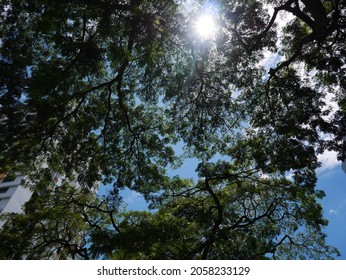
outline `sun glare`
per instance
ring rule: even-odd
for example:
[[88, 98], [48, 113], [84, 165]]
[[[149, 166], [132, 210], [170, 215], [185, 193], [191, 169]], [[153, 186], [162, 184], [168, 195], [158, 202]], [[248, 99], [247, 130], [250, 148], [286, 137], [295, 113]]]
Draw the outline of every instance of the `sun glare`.
[[210, 14], [203, 14], [196, 20], [195, 27], [196, 31], [200, 37], [204, 38], [205, 39], [212, 37], [215, 34], [216, 30], [216, 26], [215, 21], [212, 15]]

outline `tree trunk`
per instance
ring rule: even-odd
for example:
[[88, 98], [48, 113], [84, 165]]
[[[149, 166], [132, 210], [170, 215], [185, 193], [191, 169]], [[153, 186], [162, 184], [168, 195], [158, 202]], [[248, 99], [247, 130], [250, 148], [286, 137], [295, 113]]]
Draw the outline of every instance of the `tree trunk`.
[[318, 40], [325, 38], [327, 30], [328, 25], [328, 21], [326, 9], [323, 4], [320, 0], [301, 0], [305, 6], [307, 10], [311, 15], [314, 20], [314, 26], [313, 30]]

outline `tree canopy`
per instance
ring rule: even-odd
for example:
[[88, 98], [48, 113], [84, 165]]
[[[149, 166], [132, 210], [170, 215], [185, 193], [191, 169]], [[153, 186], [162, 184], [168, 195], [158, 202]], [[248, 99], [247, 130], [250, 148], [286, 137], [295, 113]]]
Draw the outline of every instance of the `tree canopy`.
[[[34, 192], [33, 198], [25, 205], [24, 214], [6, 214], [7, 223], [0, 232], [0, 258], [49, 258], [56, 249], [61, 247], [66, 257], [81, 258], [166, 259], [194, 259], [333, 258], [339, 252], [326, 244], [323, 228], [327, 225], [319, 200], [325, 195], [316, 189], [316, 170], [320, 165], [317, 156], [328, 150], [336, 151], [340, 160], [345, 159], [343, 140], [346, 131], [345, 2], [338, 0], [237, 0], [232, 1], [132, 0], [75, 0], [71, 1], [21, 0], [3, 0], [0, 4], [0, 146], [0, 171], [4, 173], [19, 173], [28, 175], [28, 185]], [[130, 211], [123, 207], [119, 191], [126, 188], [141, 193], [150, 205], [150, 211]], [[218, 30], [211, 38], [201, 38], [194, 30], [194, 23], [200, 14], [212, 10]], [[188, 158], [198, 159], [198, 166], [192, 167], [198, 174], [198, 180], [169, 176], [169, 171], [178, 167]], [[85, 187], [79, 189], [71, 188], [68, 183], [76, 180], [84, 187], [102, 183], [112, 187], [104, 196], [97, 197]], [[45, 191], [52, 170], [66, 176], [64, 187], [53, 192]]]

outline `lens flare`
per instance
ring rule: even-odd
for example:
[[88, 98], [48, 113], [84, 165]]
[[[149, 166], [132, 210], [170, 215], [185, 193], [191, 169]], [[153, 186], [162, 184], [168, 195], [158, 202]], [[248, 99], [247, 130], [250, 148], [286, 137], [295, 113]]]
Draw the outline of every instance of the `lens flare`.
[[215, 20], [211, 14], [206, 13], [202, 15], [196, 20], [195, 27], [196, 31], [199, 36], [205, 39], [212, 37], [215, 34], [216, 28]]

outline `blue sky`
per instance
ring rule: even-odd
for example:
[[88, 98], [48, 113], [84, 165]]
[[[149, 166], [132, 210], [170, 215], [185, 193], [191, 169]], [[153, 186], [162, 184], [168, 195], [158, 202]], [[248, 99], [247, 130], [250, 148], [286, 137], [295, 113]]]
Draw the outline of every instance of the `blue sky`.
[[[319, 157], [323, 165], [317, 170], [318, 176], [317, 189], [322, 190], [326, 193], [326, 197], [321, 200], [325, 218], [329, 221], [329, 225], [324, 230], [327, 235], [327, 241], [328, 245], [334, 246], [340, 251], [341, 255], [338, 259], [346, 260], [346, 188], [346, 174], [341, 167], [341, 162], [337, 161], [335, 152], [327, 152]], [[122, 192], [123, 198], [129, 209], [142, 210], [148, 209], [146, 204], [141, 195], [135, 192], [126, 190]], [[182, 166], [178, 170], [170, 171], [170, 175], [178, 175], [184, 178], [197, 178], [195, 171], [198, 161], [195, 159], [187, 159]]]
[[[338, 248], [341, 254], [339, 258], [346, 260], [346, 179], [346, 174], [341, 167], [341, 162], [337, 161], [336, 153], [328, 151], [318, 157], [323, 165], [317, 170], [318, 178], [317, 189], [323, 190], [326, 194], [325, 198], [321, 200], [324, 212], [324, 217], [330, 222], [324, 231], [327, 235], [327, 243]], [[195, 172], [198, 162], [196, 159], [186, 159], [182, 167], [177, 170], [169, 171], [170, 176], [178, 175], [183, 178], [191, 178], [198, 179]], [[142, 210], [146, 210], [146, 204], [141, 195], [135, 192], [129, 191], [123, 191], [124, 200], [130, 209]], [[275, 67], [283, 58], [277, 54], [269, 52], [265, 54], [263, 61], [259, 64], [263, 66], [267, 69]], [[332, 113], [336, 111], [337, 105], [332, 100], [332, 94], [328, 91], [325, 99], [327, 106], [330, 107]], [[285, 18], [281, 18], [278, 22], [280, 29], [294, 16], [287, 13]], [[190, 10], [194, 0], [187, 0], [185, 4], [185, 9]], [[273, 12], [271, 7], [268, 7], [271, 12]], [[305, 72], [300, 73], [305, 76]], [[330, 116], [325, 117], [329, 118]]]
[[346, 260], [346, 219], [345, 221], [346, 213], [346, 173], [341, 168], [341, 162], [335, 162], [334, 158], [329, 158], [330, 162], [326, 164], [319, 170], [317, 188], [325, 191], [326, 197], [321, 202], [323, 206], [325, 219], [329, 220], [329, 224], [325, 230], [328, 244], [337, 247], [341, 254], [340, 259]]

